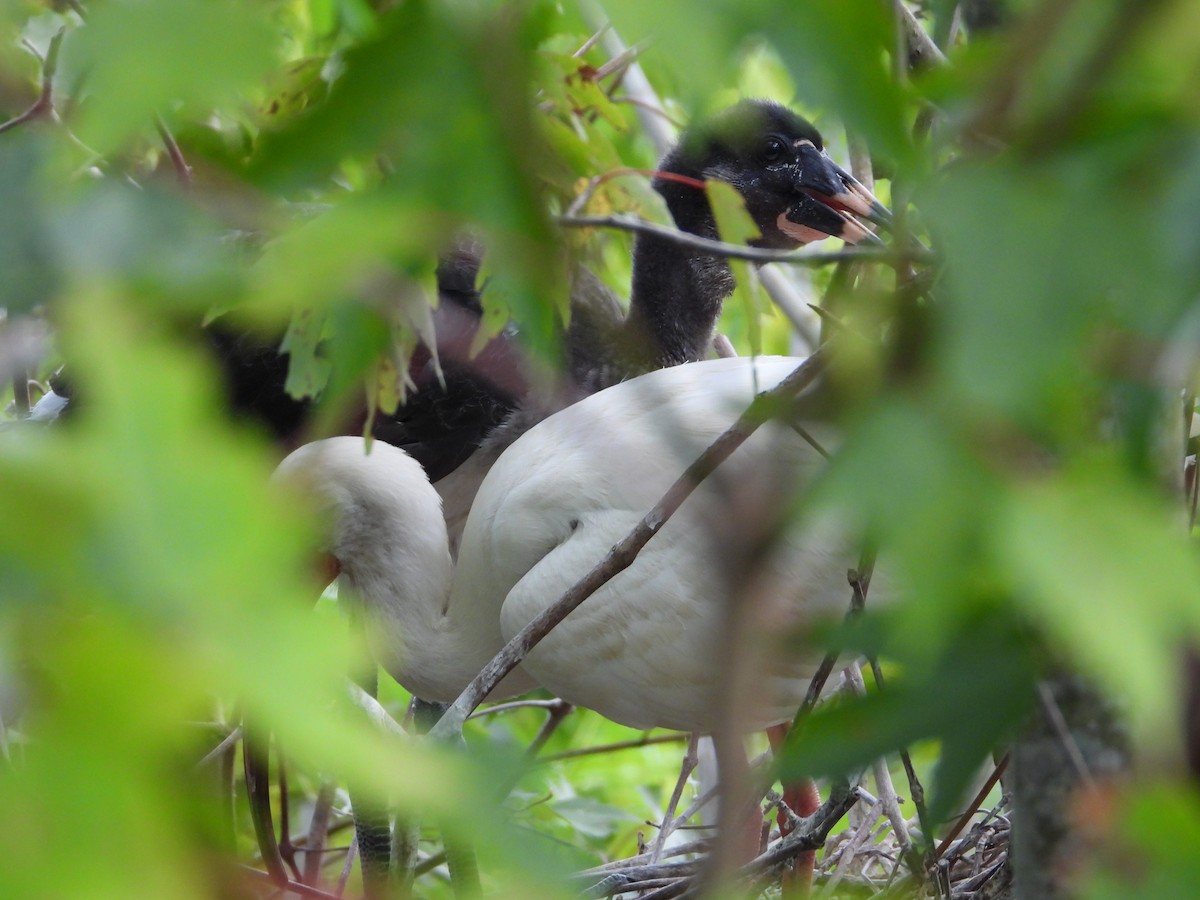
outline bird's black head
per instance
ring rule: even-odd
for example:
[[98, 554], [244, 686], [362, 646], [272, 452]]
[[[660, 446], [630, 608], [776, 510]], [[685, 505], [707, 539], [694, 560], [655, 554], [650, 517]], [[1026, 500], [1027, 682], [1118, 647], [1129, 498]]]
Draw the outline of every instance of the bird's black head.
[[[659, 171], [697, 180], [718, 179], [729, 183], [739, 190], [762, 235], [756, 245], [784, 249], [833, 235], [853, 243], [870, 234], [853, 216], [873, 218], [885, 211], [869, 192], [825, 155], [822, 137], [811, 123], [775, 102], [747, 99], [690, 128], [673, 151], [661, 162]], [[710, 210], [698, 187], [670, 179], [669, 174], [656, 177], [654, 187], [663, 194], [680, 228], [702, 234], [712, 229]]]

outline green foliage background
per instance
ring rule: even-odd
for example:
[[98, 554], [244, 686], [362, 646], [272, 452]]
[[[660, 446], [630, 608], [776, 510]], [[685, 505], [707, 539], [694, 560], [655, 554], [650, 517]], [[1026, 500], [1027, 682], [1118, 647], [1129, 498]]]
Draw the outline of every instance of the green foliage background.
[[[0, 297], [10, 335], [28, 315], [52, 320], [57, 340], [38, 377], [67, 357], [87, 388], [90, 411], [73, 429], [6, 429], [0, 436], [0, 717], [5, 725], [0, 784], [0, 896], [221, 896], [239, 876], [224, 860], [252, 855], [242, 809], [235, 848], [199, 760], [233, 727], [232, 702], [271, 726], [308, 780], [328, 771], [370, 786], [481, 844], [490, 889], [518, 897], [564, 894], [554, 874], [631, 853], [639, 822], [660, 810], [678, 752], [672, 744], [534, 770], [502, 811], [495, 772], [511, 770], [541, 721], [526, 711], [473, 726], [470, 754], [388, 739], [361, 721], [340, 687], [353, 649], [335, 615], [303, 615], [313, 594], [302, 559], [314, 536], [302, 509], [270, 488], [266, 442], [220, 416], [214, 373], [180, 327], [222, 312], [261, 328], [291, 326], [292, 387], [336, 403], [367, 377], [385, 409], [397, 401], [394, 378], [428, 310], [435, 256], [465, 227], [490, 247], [488, 309], [496, 328], [511, 318], [534, 349], [551, 356], [567, 306], [566, 272], [581, 259], [624, 295], [630, 242], [624, 234], [561, 229], [552, 222], [592, 176], [623, 166], [653, 167], [654, 153], [627, 104], [615, 102], [590, 75], [606, 60], [596, 47], [577, 57], [593, 30], [573, 2], [297, 0], [96, 0], [91, 4], [0, 2], [0, 120], [16, 116], [36, 100], [46, 55], [61, 30], [53, 115], [0, 133]], [[932, 300], [913, 314], [880, 288], [841, 298], [838, 315], [865, 339], [836, 372], [850, 397], [846, 448], [818, 489], [821, 498], [855, 507], [912, 586], [911, 599], [856, 642], [879, 645], [901, 675], [896, 692], [817, 716], [791, 764], [828, 774], [910, 742], [936, 739], [935, 807], [949, 813], [977, 762], [1021, 721], [1034, 673], [1060, 659], [1085, 668], [1114, 693], [1132, 723], [1141, 761], [1109, 840], [1134, 842], [1147, 856], [1136, 872], [1113, 856], [1094, 873], [1090, 896], [1182, 896], [1196, 880], [1194, 857], [1174, 851], [1200, 829], [1195, 793], [1179, 776], [1180, 650], [1200, 632], [1200, 571], [1179, 486], [1185, 450], [1180, 395], [1194, 387], [1200, 248], [1200, 8], [1183, 0], [1014, 1], [1010, 30], [955, 39], [948, 64], [910, 74], [895, 63], [895, 22], [885, 2], [611, 2], [606, 11], [629, 42], [649, 40], [640, 61], [679, 122], [745, 95], [769, 95], [810, 114], [839, 149], [842, 123], [869, 144], [893, 207], [945, 262]], [[643, 181], [610, 180], [591, 208], [663, 216]], [[728, 331], [787, 348], [785, 320], [730, 303]], [[629, 736], [592, 716], [576, 716], [554, 736], [550, 751]], [[875, 351], [880, 321], [915, 324], [919, 339]], [[181, 187], [155, 123], [172, 134], [194, 174], [191, 188]], [[928, 2], [927, 27], [943, 35], [954, 3]], [[925, 109], [937, 111], [931, 133], [913, 138]]]

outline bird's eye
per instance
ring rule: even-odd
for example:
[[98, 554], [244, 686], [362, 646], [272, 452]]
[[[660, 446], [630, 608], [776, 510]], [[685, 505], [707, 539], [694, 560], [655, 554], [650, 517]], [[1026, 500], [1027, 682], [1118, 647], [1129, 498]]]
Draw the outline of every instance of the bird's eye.
[[777, 162], [783, 158], [787, 151], [787, 145], [784, 140], [776, 136], [770, 136], [764, 141], [762, 153], [764, 160], [769, 163]]

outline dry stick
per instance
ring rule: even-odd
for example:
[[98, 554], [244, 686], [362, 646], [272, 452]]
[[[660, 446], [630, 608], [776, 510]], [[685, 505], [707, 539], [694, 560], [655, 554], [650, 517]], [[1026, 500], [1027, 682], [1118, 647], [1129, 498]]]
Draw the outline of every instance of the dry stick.
[[662, 819], [651, 853], [652, 862], [657, 862], [661, 855], [667, 838], [674, 829], [676, 811], [688, 778], [695, 769], [698, 762], [698, 747], [699, 735], [694, 733], [689, 738], [686, 750], [680, 768], [680, 772]]
[[[578, 879], [593, 878], [601, 878], [609, 875], [634, 873], [631, 877], [650, 877], [640, 873], [646, 867], [651, 865], [650, 853], [646, 852], [632, 857], [603, 864], [574, 874]], [[664, 857], [682, 856], [702, 852], [707, 845], [707, 841], [702, 840], [675, 846], [664, 851]], [[691, 861], [682, 864], [691, 867], [693, 871], [700, 866], [698, 861]], [[653, 865], [661, 867], [669, 864], [660, 862]]]
[[[885, 761], [881, 758], [873, 763], [875, 779], [880, 795], [880, 802], [897, 838], [903, 856], [908, 859], [912, 852], [912, 842], [904, 819], [900, 812], [898, 798]], [[856, 665], [847, 670], [848, 678], [854, 693], [862, 698], [866, 696], [865, 685], [860, 668]]]
[[354, 862], [358, 854], [358, 837], [355, 829], [352, 833], [352, 838], [335, 890], [335, 895], [339, 898], [343, 896], [349, 880], [353, 867]]
[[42, 82], [39, 96], [29, 108], [22, 113], [0, 125], [0, 134], [41, 117], [53, 115], [53, 81], [56, 72], [59, 52], [66, 28], [60, 28], [51, 39], [42, 68]]
[[330, 779], [323, 779], [319, 788], [304, 846], [305, 852], [302, 882], [314, 887], [318, 882], [324, 849], [328, 836], [335, 795], [335, 785]]
[[938, 845], [934, 853], [935, 859], [940, 859], [947, 851], [955, 839], [968, 823], [970, 819], [980, 808], [987, 795], [1001, 778], [1009, 763], [1009, 754], [1005, 754], [992, 773], [980, 789], [963, 814]]
[[[909, 784], [909, 793], [917, 813], [922, 832], [927, 844], [924, 861], [926, 871], [934, 862], [932, 843], [933, 835], [932, 824], [929, 818], [923, 787], [916, 773], [910, 754], [905, 747], [898, 752]], [[876, 684], [881, 690], [884, 686], [883, 672], [878, 660], [872, 657], [870, 663]], [[921, 867], [915, 867], [913, 873], [920, 879]]]
[[[800, 819], [795, 830], [739, 870], [739, 875], [749, 877], [759, 882], [800, 853], [809, 850], [816, 850], [823, 846], [831, 830], [858, 801], [858, 793], [851, 789], [849, 782], [843, 780], [832, 785], [828, 799], [810, 816]], [[697, 896], [694, 884], [682, 896]]]
[[881, 801], [876, 799], [865, 813], [862, 821], [846, 843], [841, 846], [837, 853], [837, 864], [820, 894], [820, 898], [829, 898], [834, 896], [834, 892], [846, 875], [860, 848], [872, 834], [882, 805]]
[[781, 399], [793, 397], [817, 378], [827, 366], [828, 350], [820, 348], [772, 390], [759, 395], [742, 416], [696, 459], [630, 533], [613, 547], [606, 556], [558, 600], [527, 624], [483, 669], [452, 705], [430, 734], [437, 740], [460, 736], [465, 718], [550, 630], [600, 587], [633, 563], [641, 549], [663, 526], [670, 517], [705, 478], [766, 420], [765, 412]]

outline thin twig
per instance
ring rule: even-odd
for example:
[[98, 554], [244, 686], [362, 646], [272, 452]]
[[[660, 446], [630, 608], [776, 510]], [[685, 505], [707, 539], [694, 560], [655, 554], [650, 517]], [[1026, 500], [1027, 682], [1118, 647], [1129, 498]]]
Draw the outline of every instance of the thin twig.
[[565, 702], [558, 698], [548, 700], [526, 699], [513, 701], [491, 705], [476, 710], [467, 718], [478, 719], [497, 714], [528, 708], [548, 710], [553, 710]]
[[[926, 871], [934, 865], [933, 843], [933, 825], [929, 817], [923, 786], [920, 781], [907, 748], [901, 748], [899, 754], [909, 786], [909, 794], [916, 810], [926, 848], [922, 858]], [[877, 687], [883, 689], [885, 683], [882, 669], [877, 658], [871, 657], [869, 661]]]
[[837, 866], [826, 883], [821, 893], [822, 898], [832, 897], [836, 888], [845, 877], [859, 849], [873, 833], [881, 802], [877, 798], [864, 815], [861, 823], [855, 830], [847, 842], [839, 848]]
[[538, 753], [565, 719], [568, 714], [574, 709], [573, 705], [559, 698], [549, 709], [546, 719], [526, 751], [526, 755], [531, 758], [536, 757]]
[[663, 735], [647, 736], [638, 739], [548, 754], [537, 759], [539, 763], [555, 762], [589, 756], [640, 748], [656, 744], [677, 743], [686, 742], [688, 735], [681, 733]]
[[335, 785], [330, 779], [322, 779], [314, 805], [308, 831], [304, 840], [304, 869], [302, 881], [309, 885], [316, 885], [319, 879], [322, 856], [328, 837], [336, 790]]
[[335, 896], [341, 898], [344, 894], [352, 871], [355, 860], [358, 855], [358, 840], [357, 829], [355, 829], [352, 838], [347, 854], [342, 867], [335, 890]]
[[[598, 216], [577, 216], [560, 215], [554, 220], [563, 227], [605, 227], [657, 236], [682, 246], [706, 252], [715, 256], [763, 263], [775, 262], [814, 267], [845, 261], [879, 262], [894, 263], [898, 258], [896, 252], [886, 247], [858, 247], [826, 252], [799, 252], [791, 250], [771, 250], [724, 242], [703, 237], [638, 218], [624, 215]], [[911, 250], [904, 258], [907, 262], [915, 261], [922, 262], [932, 262], [932, 255]]]
[[267, 874], [250, 866], [242, 865], [238, 867], [242, 873], [255, 880], [271, 884], [304, 897], [322, 898], [322, 900], [338, 900], [340, 893], [335, 894], [295, 881], [285, 879], [285, 883], [278, 883]]
[[810, 816], [801, 818], [797, 826], [792, 832], [742, 868], [742, 874], [757, 875], [773, 870], [804, 850], [816, 850], [823, 846], [832, 828], [858, 802], [858, 792], [851, 789], [849, 782], [844, 780], [831, 786], [828, 799]]
[[544, 610], [514, 636], [471, 682], [431, 732], [432, 737], [443, 739], [460, 735], [465, 718], [490, 692], [559, 622], [603, 585], [632, 564], [640, 551], [709, 474], [766, 421], [766, 412], [781, 400], [792, 398], [818, 378], [827, 366], [828, 352], [822, 347], [800, 365], [773, 389], [758, 396], [742, 416], [696, 459], [630, 533], [613, 547], [607, 555], [557, 601]]
[[[621, 83], [627, 95], [638, 101], [636, 107], [642, 128], [655, 147], [658, 155], [663, 155], [674, 141], [674, 130], [662, 109], [662, 103], [635, 58], [628, 66]], [[620, 57], [627, 49], [619, 34], [611, 26], [607, 15], [597, 0], [579, 0], [580, 11], [584, 20], [590, 28], [601, 33], [601, 41], [605, 51], [611, 57]]]
[[596, 69], [595, 78], [597, 82], [601, 81], [615, 73], [625, 73], [647, 46], [646, 42], [642, 42], [631, 47], [626, 48], [618, 54], [613, 56], [606, 62]]
[[156, 129], [166, 149], [176, 175], [185, 189], [191, 189], [193, 182], [193, 170], [186, 160], [177, 142], [160, 115], [156, 114], [155, 119]]
[[[699, 735], [691, 734], [680, 767], [680, 772], [662, 819], [651, 853], [652, 862], [657, 862], [661, 855], [667, 839], [676, 826], [675, 814], [688, 778], [695, 769], [698, 761], [698, 747]], [[687, 820], [682, 818], [679, 824]]]
[[211, 762], [219, 757], [232, 745], [242, 738], [242, 729], [239, 725], [231, 731], [210, 751], [196, 763], [194, 768], [199, 769], [203, 768]]
[[[896, 836], [903, 856], [909, 859], [912, 852], [912, 844], [905, 820], [900, 811], [898, 797], [885, 761], [879, 758], [873, 765], [873, 771], [880, 796], [880, 801], [885, 814]], [[846, 670], [849, 682], [854, 693], [861, 697], [866, 697], [866, 689], [861, 670], [855, 665]], [[913, 873], [921, 878], [920, 870]]]
[[1091, 771], [1072, 733], [1068, 723], [1046, 682], [1042, 681], [1038, 685], [1038, 694], [1049, 721], [1078, 775], [1086, 787], [1095, 788], [1095, 782]]
[[580, 58], [599, 42], [607, 32], [611, 26], [606, 23], [594, 32], [572, 55], [575, 58]]
[[0, 134], [38, 118], [53, 115], [53, 82], [57, 67], [59, 52], [66, 30], [64, 27], [59, 29], [51, 39], [42, 68], [42, 83], [39, 95], [32, 105], [22, 113], [0, 125]]
[[980, 789], [963, 814], [942, 840], [934, 852], [934, 856], [939, 859], [945, 854], [955, 839], [972, 817], [979, 809], [989, 793], [1002, 776], [1009, 763], [1009, 755], [1005, 754], [992, 773]]

